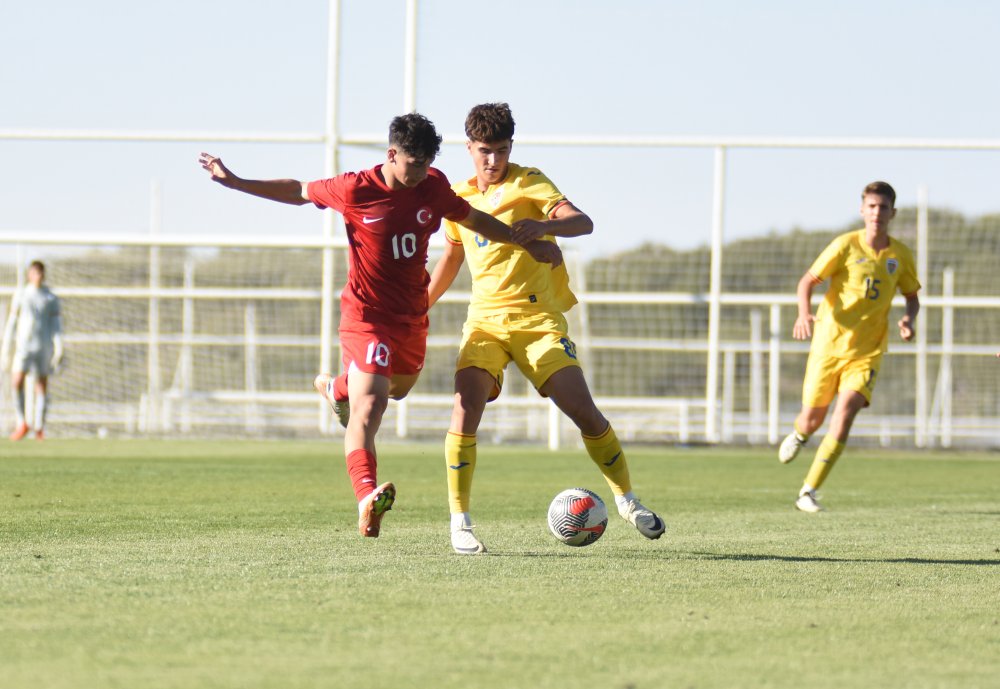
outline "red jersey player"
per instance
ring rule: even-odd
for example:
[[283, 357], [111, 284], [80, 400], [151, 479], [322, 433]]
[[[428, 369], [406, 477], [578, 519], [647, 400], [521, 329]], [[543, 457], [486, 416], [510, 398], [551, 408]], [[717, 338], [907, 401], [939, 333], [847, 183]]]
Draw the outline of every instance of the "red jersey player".
[[[378, 537], [383, 514], [391, 508], [397, 493], [392, 483], [376, 483], [375, 437], [390, 397], [401, 400], [415, 384], [425, 359], [427, 327], [427, 251], [430, 235], [436, 232], [445, 217], [493, 241], [513, 243], [510, 228], [489, 215], [474, 209], [452, 191], [444, 174], [430, 167], [439, 150], [441, 139], [429, 119], [414, 113], [397, 117], [391, 122], [386, 162], [371, 169], [307, 183], [292, 179], [250, 180], [235, 176], [218, 158], [203, 152], [198, 162], [223, 186], [267, 199], [294, 205], [312, 203], [321, 208], [332, 208], [343, 214], [349, 243], [349, 279], [342, 294], [340, 332], [345, 372], [335, 378], [322, 372], [314, 382], [319, 392], [331, 403], [344, 427], [347, 467], [359, 505], [359, 531], [363, 536]], [[562, 257], [554, 243], [535, 240], [524, 245], [535, 260], [559, 265]]]

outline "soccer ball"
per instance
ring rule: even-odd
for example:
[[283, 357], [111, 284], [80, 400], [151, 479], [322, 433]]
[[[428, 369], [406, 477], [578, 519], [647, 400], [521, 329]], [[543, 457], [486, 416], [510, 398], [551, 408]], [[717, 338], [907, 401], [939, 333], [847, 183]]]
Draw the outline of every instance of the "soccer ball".
[[589, 545], [598, 540], [605, 531], [608, 521], [608, 513], [605, 504], [597, 494], [584, 488], [571, 488], [561, 492], [554, 498], [549, 507], [547, 520], [550, 531], [558, 540], [567, 545], [576, 547]]

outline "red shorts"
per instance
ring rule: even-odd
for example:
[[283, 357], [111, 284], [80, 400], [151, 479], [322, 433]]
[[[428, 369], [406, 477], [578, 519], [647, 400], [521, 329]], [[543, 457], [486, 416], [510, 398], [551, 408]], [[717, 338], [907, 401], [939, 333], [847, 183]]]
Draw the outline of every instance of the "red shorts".
[[391, 378], [393, 374], [416, 375], [422, 370], [425, 361], [428, 321], [416, 324], [381, 324], [342, 320], [339, 329], [344, 371], [358, 370], [367, 373], [372, 373]]

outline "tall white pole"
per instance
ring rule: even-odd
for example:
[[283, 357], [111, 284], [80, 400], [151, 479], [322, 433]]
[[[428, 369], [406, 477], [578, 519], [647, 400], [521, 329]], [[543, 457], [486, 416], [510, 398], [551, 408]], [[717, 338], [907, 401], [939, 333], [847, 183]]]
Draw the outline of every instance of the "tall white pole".
[[[915, 428], [915, 445], [920, 448], [927, 447], [928, 415], [927, 325], [928, 321], [926, 314], [922, 323], [918, 323], [916, 337], [915, 384], [916, 391]], [[917, 278], [925, 281], [929, 281], [929, 206], [928, 189], [926, 185], [918, 186], [917, 205]]]
[[706, 402], [705, 435], [708, 442], [718, 441], [717, 422], [718, 376], [720, 337], [721, 285], [721, 271], [724, 215], [726, 148], [718, 145], [715, 149], [714, 164], [713, 205], [711, 236], [709, 321], [708, 326], [708, 352], [706, 378]]
[[417, 0], [407, 0], [406, 7], [406, 18], [404, 58], [404, 98], [403, 107], [405, 113], [416, 112], [416, 72], [417, 50], [417, 17], [418, 13]]
[[[328, 51], [325, 140], [325, 174], [330, 178], [339, 172], [339, 77], [340, 17], [341, 9], [339, 0], [330, 0], [328, 19]], [[332, 352], [333, 342], [333, 312], [335, 292], [334, 281], [334, 250], [326, 247], [322, 252], [322, 269], [320, 331], [320, 355], [319, 368], [321, 372], [334, 372]], [[321, 400], [318, 407], [318, 424], [320, 433], [327, 434], [331, 428], [331, 416], [325, 402]], [[324, 213], [323, 226], [324, 237], [328, 239], [334, 237], [337, 220], [333, 211], [327, 209]]]

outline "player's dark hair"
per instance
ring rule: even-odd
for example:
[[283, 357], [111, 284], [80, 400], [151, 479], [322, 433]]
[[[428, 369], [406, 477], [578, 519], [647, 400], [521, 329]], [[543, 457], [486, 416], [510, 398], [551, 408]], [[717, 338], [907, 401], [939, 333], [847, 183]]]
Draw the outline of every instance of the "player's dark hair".
[[39, 260], [34, 260], [29, 264], [28, 270], [37, 269], [40, 273], [45, 274], [45, 267], [43, 263]]
[[465, 122], [465, 132], [469, 140], [487, 143], [492, 143], [513, 139], [515, 124], [509, 105], [503, 102], [476, 105], [469, 112]]
[[896, 197], [896, 193], [892, 186], [883, 181], [874, 181], [866, 186], [863, 191], [861, 196], [862, 200], [869, 194], [882, 196], [890, 199], [890, 205], [894, 208]]
[[437, 132], [433, 122], [422, 115], [415, 113], [411, 113], [395, 117], [390, 124], [389, 133], [389, 145], [397, 147], [407, 154], [421, 160], [428, 160], [436, 157], [439, 151], [442, 138]]

